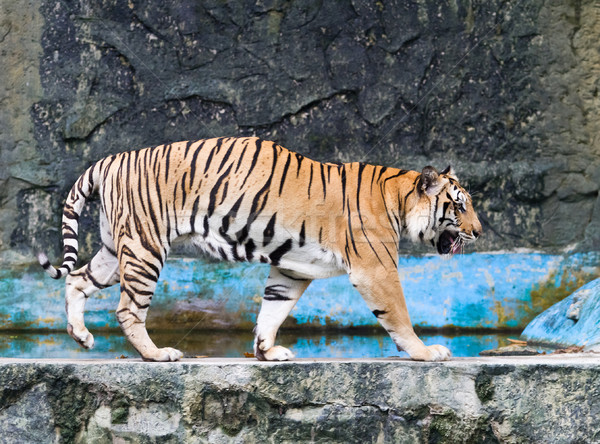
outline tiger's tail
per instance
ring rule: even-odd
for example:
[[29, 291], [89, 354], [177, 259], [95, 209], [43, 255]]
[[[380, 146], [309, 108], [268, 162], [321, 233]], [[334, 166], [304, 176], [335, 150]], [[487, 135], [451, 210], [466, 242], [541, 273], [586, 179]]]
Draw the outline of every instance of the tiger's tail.
[[46, 255], [42, 251], [37, 254], [38, 261], [45, 271], [54, 279], [59, 279], [67, 275], [73, 271], [78, 257], [78, 233], [79, 217], [87, 200], [92, 193], [97, 190], [97, 175], [95, 175], [95, 165], [86, 170], [84, 174], [80, 176], [71, 189], [64, 206], [62, 221], [63, 253], [63, 261], [60, 267], [56, 268], [51, 264]]

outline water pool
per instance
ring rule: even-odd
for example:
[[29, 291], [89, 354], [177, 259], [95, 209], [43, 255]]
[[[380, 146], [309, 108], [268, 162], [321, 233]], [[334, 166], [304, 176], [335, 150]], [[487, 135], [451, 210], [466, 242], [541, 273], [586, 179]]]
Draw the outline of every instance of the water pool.
[[[138, 354], [126, 340], [120, 331], [108, 332], [94, 332], [96, 346], [91, 350], [86, 350], [80, 347], [64, 332], [14, 332], [0, 333], [0, 356], [15, 358], [41, 358], [88, 359], [139, 358]], [[385, 332], [359, 331], [346, 330], [338, 331], [318, 331], [304, 332], [295, 330], [280, 332], [277, 343], [288, 347], [300, 358], [314, 358], [335, 357], [339, 358], [384, 357], [407, 357], [406, 353], [398, 352], [392, 341]], [[151, 332], [150, 335], [158, 346], [173, 346], [183, 351], [186, 357], [241, 357], [252, 352], [253, 336], [251, 332], [225, 331], [221, 332], [194, 330], [178, 332]], [[449, 348], [455, 356], [477, 356], [480, 351], [497, 348], [509, 344], [507, 338], [517, 338], [519, 334], [492, 333], [463, 335], [421, 334], [420, 336], [426, 344], [441, 344]]]

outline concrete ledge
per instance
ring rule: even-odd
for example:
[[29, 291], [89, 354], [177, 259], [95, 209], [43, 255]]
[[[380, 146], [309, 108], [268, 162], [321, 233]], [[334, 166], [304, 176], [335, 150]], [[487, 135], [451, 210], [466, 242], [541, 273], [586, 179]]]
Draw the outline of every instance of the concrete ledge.
[[600, 357], [591, 354], [509, 358], [464, 358], [442, 363], [420, 363], [398, 359], [358, 360], [300, 360], [288, 363], [261, 363], [251, 359], [198, 359], [172, 363], [145, 363], [138, 360], [36, 360], [0, 359], [0, 442], [126, 442], [458, 442], [599, 442], [600, 435]]

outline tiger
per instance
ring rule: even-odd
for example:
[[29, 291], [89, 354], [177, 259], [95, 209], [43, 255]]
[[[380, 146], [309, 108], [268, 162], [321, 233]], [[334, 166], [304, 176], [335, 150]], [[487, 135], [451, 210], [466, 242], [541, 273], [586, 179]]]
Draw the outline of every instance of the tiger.
[[[312, 280], [345, 274], [398, 348], [417, 361], [449, 360], [451, 352], [442, 345], [425, 345], [413, 330], [398, 272], [400, 240], [406, 238], [416, 242], [430, 243], [440, 255], [450, 257], [481, 236], [482, 228], [468, 192], [460, 184], [451, 166], [440, 172], [428, 165], [420, 172], [362, 163], [322, 163], [291, 151], [273, 142], [254, 137], [225, 137], [173, 143], [110, 155], [91, 165], [72, 186], [65, 203], [62, 217], [63, 263], [56, 269], [44, 253], [38, 253], [39, 264], [55, 280], [66, 276], [67, 333], [86, 350], [94, 346], [94, 338], [83, 323], [86, 300], [95, 292], [120, 283], [120, 298], [115, 315], [126, 338], [145, 361], [178, 361], [185, 355], [173, 347], [157, 348], [146, 330], [147, 313], [164, 263], [175, 244], [192, 245], [201, 252], [225, 261], [257, 262], [271, 265], [254, 330], [254, 355], [260, 361], [285, 361], [295, 357], [289, 349], [274, 343], [278, 330]], [[74, 271], [78, 256], [78, 221], [84, 205], [93, 193], [99, 194], [101, 248], [86, 265]]]

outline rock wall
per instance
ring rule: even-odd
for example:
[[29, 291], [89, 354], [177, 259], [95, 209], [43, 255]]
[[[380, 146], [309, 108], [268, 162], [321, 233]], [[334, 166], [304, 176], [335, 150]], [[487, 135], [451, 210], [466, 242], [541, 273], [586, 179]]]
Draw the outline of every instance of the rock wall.
[[[208, 2], [116, 1], [0, 0], [0, 49], [4, 67], [0, 72], [0, 261], [6, 267], [32, 262], [32, 249], [43, 248], [58, 256], [61, 207], [69, 187], [90, 163], [107, 154], [172, 141], [226, 135], [258, 135], [319, 160], [363, 161], [417, 170], [430, 163], [441, 169], [451, 163], [473, 195], [487, 234], [475, 247], [480, 250], [527, 248], [558, 250], [575, 247], [585, 251], [600, 248], [600, 128], [599, 69], [600, 9], [594, 0], [470, 1], [312, 1]], [[89, 255], [96, 246], [95, 222], [98, 210], [91, 210], [82, 216], [83, 256]]]
[[555, 357], [540, 358], [462, 359], [444, 363], [419, 363], [399, 360], [303, 361], [288, 363], [259, 363], [253, 360], [198, 359], [166, 364], [131, 361], [54, 361], [0, 360], [0, 441], [5, 442], [141, 442], [300, 442], [329, 443], [422, 442], [435, 443], [545, 443], [550, 436], [553, 443], [598, 442], [600, 435], [597, 419], [600, 412], [600, 371], [595, 357]]

